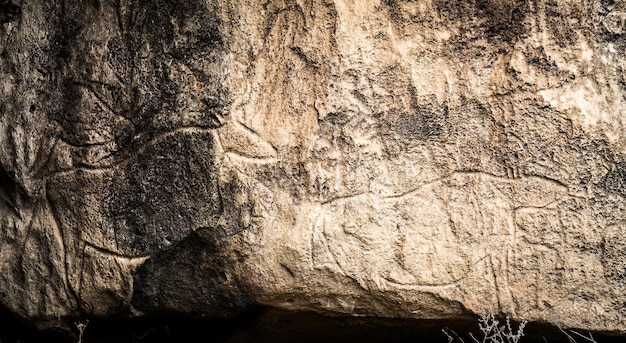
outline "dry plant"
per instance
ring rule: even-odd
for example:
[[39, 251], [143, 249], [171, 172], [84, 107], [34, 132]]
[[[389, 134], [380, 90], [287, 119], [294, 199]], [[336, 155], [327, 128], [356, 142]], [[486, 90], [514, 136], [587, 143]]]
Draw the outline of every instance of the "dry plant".
[[79, 332], [79, 336], [78, 343], [82, 343], [83, 335], [86, 328], [89, 322], [89, 320], [87, 320], [83, 323], [84, 322], [76, 322], [75, 325], [77, 328]]
[[[516, 333], [511, 326], [510, 320], [507, 316], [505, 325], [501, 325], [494, 315], [490, 313], [479, 318], [479, 328], [483, 335], [482, 339], [478, 339], [471, 333], [469, 333], [473, 343], [519, 343], [523, 335], [523, 331], [528, 321], [522, 321], [519, 325]], [[559, 329], [567, 338], [569, 343], [580, 343], [584, 342], [593, 343], [598, 343], [590, 332], [588, 337], [574, 330], [568, 330], [569, 333], [559, 327]], [[465, 343], [465, 341], [454, 331], [447, 328], [442, 330], [444, 334], [448, 339], [448, 343], [452, 343], [456, 342]]]
[[[523, 330], [527, 322], [525, 321], [521, 322], [516, 332], [511, 327], [510, 319], [507, 316], [505, 325], [500, 325], [500, 322], [496, 319], [494, 315], [490, 313], [490, 314], [483, 316], [479, 319], [479, 327], [483, 335], [482, 339], [478, 339], [471, 333], [469, 334], [474, 343], [518, 343], [523, 336]], [[448, 329], [444, 329], [442, 330], [448, 339], [448, 343], [454, 343], [456, 338], [460, 343], [465, 343], [461, 337], [452, 330]]]
[[[589, 332], [589, 337], [583, 335], [573, 330], [569, 330], [572, 334], [576, 336], [585, 340], [585, 342], [596, 343], [598, 343], [597, 342]], [[565, 331], [559, 327], [559, 330], [565, 334], [568, 339], [569, 343], [577, 343], [573, 336], [569, 334]]]

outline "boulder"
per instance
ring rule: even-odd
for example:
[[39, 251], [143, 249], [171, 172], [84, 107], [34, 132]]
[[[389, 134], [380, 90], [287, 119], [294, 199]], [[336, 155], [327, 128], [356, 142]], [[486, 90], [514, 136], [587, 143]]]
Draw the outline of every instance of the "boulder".
[[7, 310], [42, 327], [60, 327], [81, 318], [156, 315], [230, 317], [260, 305], [288, 311], [308, 311], [347, 317], [450, 319], [489, 312], [564, 327], [603, 331], [626, 332], [626, 126], [623, 116], [626, 110], [626, 3], [601, 0], [373, 0], [361, 1], [339, 0], [168, 0], [0, 0], [0, 272], [0, 304]]

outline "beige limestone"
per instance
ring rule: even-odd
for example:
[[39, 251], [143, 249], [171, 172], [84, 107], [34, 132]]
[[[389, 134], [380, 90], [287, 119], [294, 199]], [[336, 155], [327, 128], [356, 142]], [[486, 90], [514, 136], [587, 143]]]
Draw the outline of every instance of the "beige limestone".
[[57, 318], [152, 313], [231, 315], [256, 304], [341, 315], [416, 318], [451, 318], [467, 313], [498, 312], [515, 318], [589, 330], [626, 331], [626, 279], [624, 215], [626, 209], [625, 96], [626, 3], [595, 0], [357, 1], [174, 1], [164, 7], [141, 1], [27, 1], [14, 16], [2, 21], [0, 71], [0, 163], [1, 169], [0, 234], [0, 302], [20, 316], [58, 325]]

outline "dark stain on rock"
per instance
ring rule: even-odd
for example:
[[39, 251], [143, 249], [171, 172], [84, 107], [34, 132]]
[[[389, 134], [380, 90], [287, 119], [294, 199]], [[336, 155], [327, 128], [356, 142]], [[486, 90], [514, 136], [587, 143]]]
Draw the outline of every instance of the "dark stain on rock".
[[626, 162], [622, 162], [614, 165], [613, 169], [606, 174], [599, 183], [600, 188], [604, 189], [608, 191], [616, 193], [626, 198]]
[[[610, 0], [601, 0], [598, 9], [598, 13], [593, 17], [599, 19], [598, 21], [593, 23], [593, 31], [590, 30], [595, 40], [600, 43], [611, 43], [616, 51], [620, 54], [626, 49], [626, 17], [624, 13], [626, 13], [626, 8], [620, 3]], [[617, 72], [618, 76], [619, 75], [624, 73]], [[581, 17], [586, 18], [583, 14]]]
[[392, 131], [401, 135], [405, 140], [420, 140], [422, 141], [436, 139], [441, 136], [445, 129], [444, 126], [449, 114], [448, 106], [446, 102], [441, 103], [435, 95], [427, 96], [419, 96], [414, 88], [410, 88], [411, 99], [410, 112], [401, 113], [394, 122]]
[[[54, 38], [59, 51], [59, 85], [63, 106], [50, 116], [63, 127], [63, 140], [72, 145], [79, 146], [94, 143], [85, 141], [86, 132], [96, 132], [110, 141], [100, 143], [116, 142], [117, 147], [113, 157], [117, 161], [129, 158], [155, 136], [182, 127], [217, 128], [224, 124], [223, 119], [227, 117], [228, 92], [224, 85], [222, 57], [228, 48], [222, 33], [227, 29], [217, 13], [217, 1], [141, 1], [123, 10], [119, 4], [65, 0], [61, 12], [64, 27]], [[116, 6], [117, 22], [103, 20], [98, 13], [112, 10], [110, 6]], [[109, 76], [103, 76], [102, 69], [110, 70]], [[92, 32], [108, 32], [101, 36]]]
[[562, 6], [557, 0], [548, 0], [545, 4], [546, 31], [550, 32], [554, 38], [554, 42], [562, 48], [563, 48], [573, 45], [579, 38], [578, 32], [583, 30], [581, 23], [582, 17], [587, 14], [575, 11], [571, 11], [567, 13], [563, 13]]
[[485, 36], [494, 41], [507, 42], [515, 41], [521, 36], [527, 34], [528, 30], [525, 24], [526, 14], [528, 10], [527, 0], [486, 0], [464, 1], [448, 1], [442, 0], [433, 2], [442, 20], [449, 22], [461, 22], [464, 30], [476, 30], [485, 33], [478, 36]]
[[179, 59], [189, 58], [196, 51], [206, 51], [225, 47], [220, 31], [222, 24], [215, 12], [215, 1], [208, 2], [199, 0], [185, 1], [180, 0], [168, 1], [155, 1], [143, 0], [138, 7], [137, 18], [128, 18], [129, 23], [136, 23], [132, 31], [127, 29], [126, 34], [131, 35], [134, 45], [139, 45], [147, 41], [151, 43], [152, 47], [157, 49], [157, 53], [170, 54]]
[[546, 53], [544, 47], [538, 47], [536, 48], [530, 48], [525, 51], [524, 55], [526, 59], [527, 63], [540, 69], [545, 72], [552, 73], [559, 70], [559, 69], [555, 61], [552, 60]]
[[17, 213], [17, 205], [15, 200], [19, 194], [24, 194], [14, 177], [10, 176], [9, 172], [0, 164], [0, 201], [4, 202], [13, 210]]
[[527, 10], [526, 0], [510, 0], [506, 1], [498, 0], [476, 0], [476, 13], [483, 18], [483, 27], [485, 28], [487, 36], [492, 39], [508, 42], [516, 41], [518, 37], [525, 35], [527, 31], [525, 27], [524, 22], [526, 16]]
[[217, 238], [209, 228], [207, 234], [202, 233], [204, 229], [200, 229], [168, 250], [156, 254], [140, 267], [134, 277], [134, 292], [132, 303], [134, 308], [148, 314], [186, 314], [193, 313], [199, 317], [229, 317], [242, 312], [251, 306], [252, 301], [235, 275], [235, 266], [231, 257], [225, 255], [225, 241], [221, 238]]
[[209, 134], [178, 134], [170, 136], [158, 143], [150, 146], [136, 159], [124, 164], [122, 168], [112, 176], [108, 199], [108, 210], [113, 221], [118, 249], [124, 253], [135, 256], [147, 255], [165, 248], [184, 238], [195, 229], [202, 226], [215, 227], [222, 212], [222, 201], [217, 180], [218, 168], [215, 155], [213, 137]]
[[[529, 0], [484, 0], [462, 1], [433, 0], [432, 4], [434, 13], [432, 23], [424, 24], [431, 27], [448, 27], [453, 28], [451, 37], [443, 42], [445, 47], [444, 54], [454, 59], [475, 60], [479, 59], [486, 60], [493, 60], [497, 55], [511, 51], [517, 41], [522, 40], [530, 34], [531, 28], [531, 21], [526, 18], [533, 17], [529, 7]], [[417, 4], [411, 4], [405, 6], [417, 6]]]
[[19, 19], [21, 15], [21, 8], [17, 5], [13, 3], [9, 0], [2, 0], [0, 3], [0, 24], [3, 24], [15, 21]]

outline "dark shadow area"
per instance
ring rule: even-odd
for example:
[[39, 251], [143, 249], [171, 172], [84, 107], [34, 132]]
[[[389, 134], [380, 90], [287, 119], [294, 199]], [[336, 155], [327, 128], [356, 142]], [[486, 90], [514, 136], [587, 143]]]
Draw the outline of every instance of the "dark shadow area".
[[0, 165], [0, 201], [3, 201], [13, 208], [15, 205], [13, 202], [13, 198], [14, 198], [18, 189], [17, 183], [14, 180], [4, 168]]
[[[460, 320], [419, 320], [368, 318], [349, 318], [325, 316], [319, 314], [291, 312], [273, 309], [258, 309], [242, 316], [226, 320], [194, 318], [141, 318], [114, 320], [90, 319], [82, 338], [83, 343], [116, 343], [223, 342], [417, 342], [449, 342], [442, 330], [455, 334], [466, 342], [474, 342], [469, 335], [470, 331], [477, 338], [482, 339], [478, 326], [478, 318], [469, 316]], [[55, 343], [78, 342], [77, 329], [74, 337], [63, 337], [59, 334], [38, 332], [28, 325], [15, 319], [4, 310], [0, 315], [0, 342], [5, 343]], [[526, 326], [523, 337], [519, 342], [570, 342], [566, 335], [556, 327], [539, 323], [531, 323]], [[592, 333], [594, 340], [599, 343], [626, 342], [626, 336], [618, 336], [599, 333]], [[566, 330], [578, 343], [587, 341]], [[589, 333], [581, 330], [576, 331], [589, 337]], [[512, 323], [513, 330], [517, 329], [517, 323]]]
[[21, 342], [25, 343], [34, 342], [64, 342], [64, 336], [53, 332], [38, 332], [33, 326], [18, 319], [10, 312], [0, 306], [0, 342], [4, 343], [15, 342], [13, 343]]
[[9, 0], [0, 0], [0, 24], [8, 23], [16, 20], [20, 17], [21, 13], [21, 8], [17, 5], [13, 3]]

